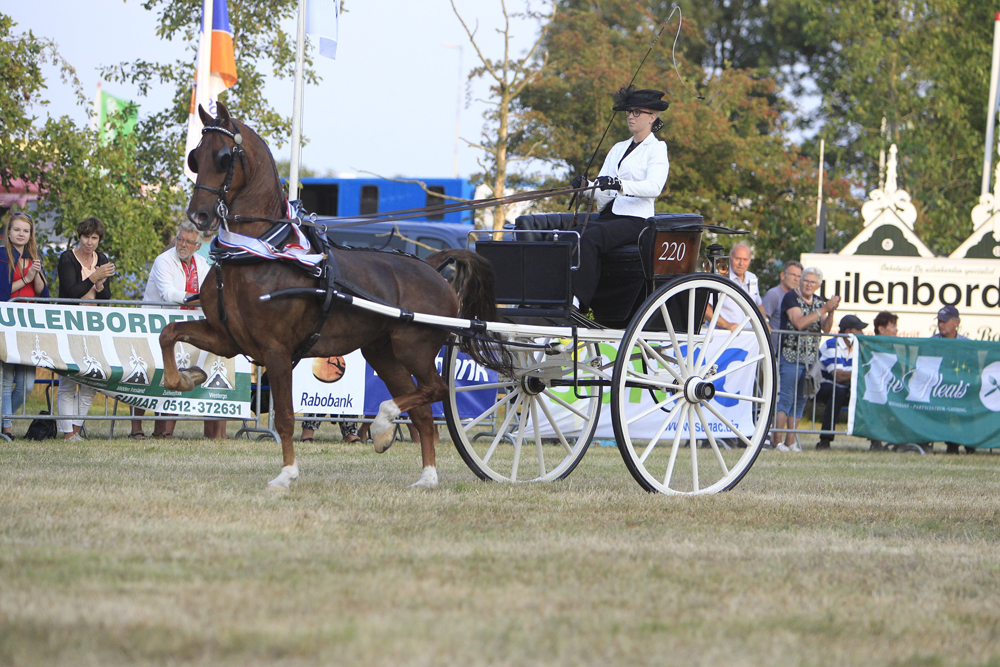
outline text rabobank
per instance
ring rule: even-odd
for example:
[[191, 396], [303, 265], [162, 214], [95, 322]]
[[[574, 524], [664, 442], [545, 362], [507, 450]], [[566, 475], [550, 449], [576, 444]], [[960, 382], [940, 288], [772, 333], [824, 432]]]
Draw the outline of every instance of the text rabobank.
[[350, 395], [346, 396], [335, 396], [332, 394], [323, 395], [318, 393], [313, 393], [303, 392], [301, 398], [301, 405], [307, 407], [346, 408], [354, 407], [354, 397]]

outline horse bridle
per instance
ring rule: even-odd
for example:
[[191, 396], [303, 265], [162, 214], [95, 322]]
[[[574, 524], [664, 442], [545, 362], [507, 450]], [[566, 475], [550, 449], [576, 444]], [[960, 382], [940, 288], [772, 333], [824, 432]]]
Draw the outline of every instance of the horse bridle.
[[218, 218], [222, 221], [222, 225], [228, 230], [229, 210], [237, 195], [233, 196], [233, 201], [227, 203], [226, 199], [234, 174], [236, 162], [239, 158], [245, 173], [246, 169], [245, 151], [242, 147], [242, 136], [233, 123], [233, 131], [221, 126], [213, 125], [207, 126], [202, 129], [203, 136], [209, 132], [219, 132], [231, 138], [234, 142], [233, 148], [229, 150], [230, 158], [225, 179], [220, 189], [196, 183], [193, 186], [195, 190], [200, 189], [208, 191], [218, 197], [215, 212]]

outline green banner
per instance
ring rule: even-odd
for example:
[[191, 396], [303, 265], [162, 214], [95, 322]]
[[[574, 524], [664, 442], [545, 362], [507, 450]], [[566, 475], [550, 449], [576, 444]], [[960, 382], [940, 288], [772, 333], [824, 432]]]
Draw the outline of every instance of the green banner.
[[858, 336], [852, 384], [848, 431], [853, 435], [895, 443], [949, 442], [975, 447], [1000, 447], [1000, 342], [931, 338], [903, 338], [876, 336]]
[[[113, 140], [117, 134], [116, 130], [111, 123], [112, 115], [127, 114], [121, 127], [122, 133], [127, 135], [133, 131], [137, 122], [137, 108], [132, 102], [116, 97], [104, 92], [99, 91], [97, 127], [100, 133], [100, 140], [102, 144], [106, 144]], [[123, 119], [118, 119], [120, 123]]]

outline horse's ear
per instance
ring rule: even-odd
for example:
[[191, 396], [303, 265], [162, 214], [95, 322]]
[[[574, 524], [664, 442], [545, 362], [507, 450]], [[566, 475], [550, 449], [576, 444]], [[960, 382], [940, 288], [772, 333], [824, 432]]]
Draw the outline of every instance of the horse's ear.
[[226, 122], [230, 120], [230, 114], [228, 110], [224, 104], [221, 101], [217, 103], [218, 117], [219, 122], [222, 123]]
[[204, 126], [209, 126], [213, 125], [215, 120], [204, 108], [200, 103], [198, 107], [199, 116]]
[[196, 174], [198, 173], [198, 167], [197, 162], [195, 158], [195, 151], [193, 148], [189, 153], [187, 157], [187, 164], [190, 171]]

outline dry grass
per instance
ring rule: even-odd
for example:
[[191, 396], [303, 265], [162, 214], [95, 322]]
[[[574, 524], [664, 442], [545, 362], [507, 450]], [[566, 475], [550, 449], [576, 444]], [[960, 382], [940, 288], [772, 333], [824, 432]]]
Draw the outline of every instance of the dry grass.
[[1000, 495], [997, 490], [1000, 455], [954, 457], [872, 454], [857, 449], [798, 454], [765, 453], [735, 492], [706, 498], [680, 499], [647, 495], [632, 481], [614, 449], [594, 448], [569, 480], [558, 484], [515, 487], [478, 483], [447, 443], [438, 450], [443, 487], [429, 494], [406, 488], [420, 473], [416, 447], [407, 442], [378, 457], [367, 448], [320, 441], [299, 448], [303, 475], [291, 494], [275, 497], [262, 489], [280, 464], [274, 443], [183, 440], [164, 443], [94, 440], [79, 445], [59, 442], [0, 444], [0, 665], [444, 664], [720, 664], [735, 665], [1000, 664]]

